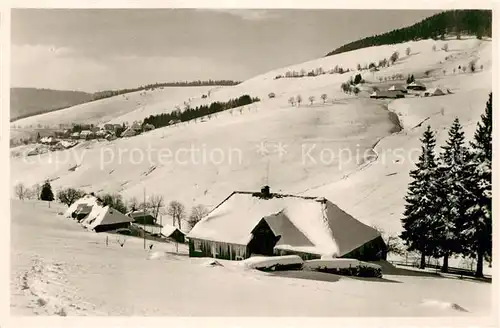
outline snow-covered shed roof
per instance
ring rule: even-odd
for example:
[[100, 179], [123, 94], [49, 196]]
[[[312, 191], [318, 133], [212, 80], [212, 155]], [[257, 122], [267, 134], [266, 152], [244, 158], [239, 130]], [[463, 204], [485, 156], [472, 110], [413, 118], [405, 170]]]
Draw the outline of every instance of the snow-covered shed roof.
[[168, 237], [172, 235], [176, 230], [183, 234], [186, 234], [177, 228], [171, 225], [167, 224], [163, 224], [162, 229], [161, 227], [160, 233], [166, 237]]
[[273, 194], [271, 198], [262, 198], [251, 192], [233, 192], [229, 197], [214, 209], [193, 228], [187, 237], [191, 238], [245, 245], [249, 243], [252, 237], [252, 230], [264, 218], [273, 232], [281, 237], [276, 246], [278, 248], [300, 251], [321, 255], [334, 256], [342, 256], [381, 235], [378, 231], [360, 222], [329, 201], [323, 198], [307, 197], [289, 195]]
[[129, 222], [133, 222], [133, 219], [123, 214], [117, 210], [109, 206], [110, 205], [105, 206], [95, 205], [90, 213], [86, 217], [82, 222], [83, 226], [90, 230], [92, 230], [99, 226], [105, 225], [109, 225], [119, 223]]
[[387, 90], [392, 91], [399, 91], [397, 90], [401, 91], [406, 89], [402, 86], [399, 86], [393, 85]]
[[72, 204], [66, 211], [64, 215], [66, 217], [71, 218], [72, 213], [76, 211], [78, 207], [84, 204], [88, 206], [92, 206], [96, 204], [97, 200], [98, 199], [94, 196], [90, 195], [85, 195], [85, 196], [79, 199]]
[[425, 93], [428, 94], [432, 94], [441, 95], [445, 93], [439, 88], [436, 88], [435, 87], [427, 89]]

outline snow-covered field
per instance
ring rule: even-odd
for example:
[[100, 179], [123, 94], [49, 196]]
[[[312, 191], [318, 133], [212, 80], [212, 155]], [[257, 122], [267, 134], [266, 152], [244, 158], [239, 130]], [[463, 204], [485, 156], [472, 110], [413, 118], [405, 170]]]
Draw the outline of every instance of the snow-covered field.
[[179, 247], [179, 253], [175, 255], [175, 244], [155, 244], [152, 250], [143, 250], [143, 240], [129, 236], [123, 248], [118, 245], [114, 236], [109, 235], [109, 245], [105, 244], [106, 234], [89, 233], [74, 221], [57, 214], [65, 211], [65, 206], [53, 203], [49, 209], [47, 202], [11, 200], [11, 315], [103, 315], [192, 316], [431, 316], [488, 316], [491, 308], [491, 284], [464, 279], [439, 277], [429, 273], [384, 267], [384, 279], [349, 277], [317, 272], [289, 271], [271, 274], [249, 269], [241, 262], [218, 260], [223, 266], [210, 265], [211, 260], [204, 258], [188, 258], [186, 247]]

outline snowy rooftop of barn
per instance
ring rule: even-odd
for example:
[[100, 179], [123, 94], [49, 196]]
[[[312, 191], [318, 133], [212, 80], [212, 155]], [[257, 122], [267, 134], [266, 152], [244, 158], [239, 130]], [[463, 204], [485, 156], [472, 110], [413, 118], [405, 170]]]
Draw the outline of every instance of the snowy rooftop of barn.
[[306, 197], [274, 194], [272, 198], [262, 198], [249, 192], [234, 192], [197, 224], [188, 235], [188, 237], [243, 245], [248, 244], [252, 237], [251, 230], [264, 218], [275, 234], [282, 236], [275, 248], [287, 249], [328, 256], [342, 256], [381, 235], [376, 230], [358, 221], [329, 201], [323, 198]]

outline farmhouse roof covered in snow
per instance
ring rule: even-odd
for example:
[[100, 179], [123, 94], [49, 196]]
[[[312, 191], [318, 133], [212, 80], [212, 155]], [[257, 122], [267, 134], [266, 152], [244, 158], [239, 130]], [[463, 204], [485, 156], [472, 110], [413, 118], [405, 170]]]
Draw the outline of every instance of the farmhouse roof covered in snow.
[[241, 245], [247, 245], [253, 238], [252, 231], [263, 219], [276, 236], [281, 236], [274, 248], [278, 249], [289, 250], [320, 255], [340, 257], [379, 237], [380, 233], [376, 230], [360, 222], [328, 200], [323, 198], [295, 196], [271, 193], [268, 197], [261, 197], [259, 193], [245, 192], [234, 192], [214, 209], [193, 228], [187, 237], [197, 239]]

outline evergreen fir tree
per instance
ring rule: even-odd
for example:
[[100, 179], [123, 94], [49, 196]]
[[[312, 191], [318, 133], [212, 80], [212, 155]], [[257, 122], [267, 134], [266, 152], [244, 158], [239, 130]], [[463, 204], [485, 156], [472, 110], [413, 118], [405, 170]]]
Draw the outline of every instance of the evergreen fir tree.
[[462, 244], [459, 233], [460, 223], [465, 214], [468, 196], [463, 185], [469, 175], [467, 162], [469, 159], [469, 153], [465, 143], [465, 136], [458, 118], [456, 118], [448, 133], [448, 139], [445, 146], [442, 147], [441, 159], [438, 171], [439, 171], [438, 179], [440, 188], [438, 199], [442, 202], [436, 205], [440, 207], [440, 213], [434, 238], [434, 243], [436, 246], [434, 256], [439, 257], [443, 256], [443, 261], [442, 272], [448, 272], [448, 260], [451, 255], [455, 253], [460, 253]]
[[464, 242], [466, 254], [476, 258], [477, 264], [475, 275], [478, 277], [483, 277], [483, 261], [485, 257], [491, 256], [492, 250], [492, 177], [491, 173], [492, 157], [492, 94], [490, 93], [485, 112], [477, 126], [473, 141], [471, 142], [472, 152], [472, 159], [469, 164], [471, 174], [465, 182], [468, 195], [467, 209], [461, 231]]
[[434, 150], [436, 142], [434, 134], [429, 125], [421, 140], [422, 144], [422, 154], [420, 155], [415, 169], [410, 172], [410, 176], [412, 180], [409, 185], [407, 194], [405, 198], [406, 203], [405, 207], [404, 216], [402, 219], [403, 230], [400, 236], [407, 246], [409, 251], [418, 250], [421, 254], [420, 269], [425, 268], [425, 256], [435, 253], [433, 242], [433, 238], [436, 234], [432, 232], [436, 227], [436, 223], [439, 212], [438, 188], [437, 177], [438, 172], [437, 167], [436, 158]]
[[54, 199], [54, 197], [51, 186], [49, 181], [48, 180], [43, 184], [40, 196], [40, 199], [44, 201], [53, 201]]

